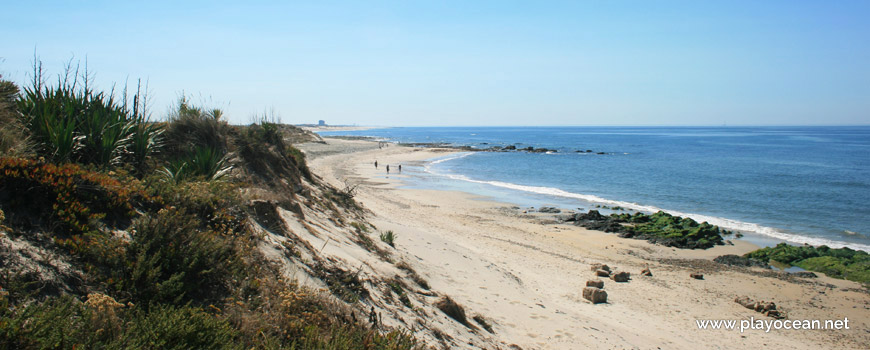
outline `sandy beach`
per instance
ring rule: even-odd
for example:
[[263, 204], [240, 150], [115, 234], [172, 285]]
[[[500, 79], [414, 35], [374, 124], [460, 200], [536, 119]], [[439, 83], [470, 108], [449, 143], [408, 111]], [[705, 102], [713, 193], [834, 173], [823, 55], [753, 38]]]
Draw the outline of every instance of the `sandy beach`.
[[[453, 150], [391, 146], [380, 148], [375, 142], [326, 139], [326, 144], [301, 144], [313, 172], [337, 187], [358, 183], [356, 198], [370, 212], [368, 220], [380, 230], [394, 230], [397, 250], [436, 290], [449, 295], [470, 310], [493, 321], [494, 338], [505, 344], [515, 344], [524, 349], [616, 349], [839, 348], [866, 349], [870, 341], [870, 295], [858, 283], [825, 277], [797, 278], [769, 270], [731, 267], [711, 261], [723, 254], [742, 254], [758, 248], [741, 240], [706, 250], [685, 250], [654, 245], [645, 241], [619, 238], [615, 235], [556, 222], [551, 214], [525, 213], [510, 203], [498, 203], [468, 193], [401, 188], [408, 175], [395, 173], [398, 163], [407, 169], [420, 166], [427, 159], [445, 155]], [[849, 330], [739, 329], [699, 329], [698, 320], [774, 320], [734, 302], [738, 296], [773, 302], [792, 320], [848, 320]], [[586, 281], [596, 278], [590, 266], [596, 263], [606, 264], [616, 271], [631, 272], [631, 281], [622, 283], [603, 278], [608, 303], [594, 305], [581, 297]], [[649, 268], [653, 276], [640, 276], [643, 268]], [[690, 273], [703, 273], [703, 279], [691, 279]], [[384, 167], [391, 164], [393, 172], [387, 175]], [[376, 170], [373, 163], [376, 159], [380, 165]]]

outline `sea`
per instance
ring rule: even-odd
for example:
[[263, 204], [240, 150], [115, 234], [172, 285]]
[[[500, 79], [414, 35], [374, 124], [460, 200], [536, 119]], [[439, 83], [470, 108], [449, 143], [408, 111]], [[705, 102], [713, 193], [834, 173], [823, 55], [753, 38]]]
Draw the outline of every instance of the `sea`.
[[577, 211], [598, 210], [602, 212], [638, 211], [650, 213], [660, 211], [704, 221], [744, 234], [744, 238], [763, 247], [781, 243], [823, 245], [870, 251], [870, 126], [790, 127], [411, 127], [322, 132], [323, 136], [365, 136], [393, 143], [435, 143], [484, 149], [495, 147], [546, 148], [549, 152], [464, 152], [432, 159], [420, 164], [405, 164], [404, 173], [408, 187], [460, 190], [523, 207], [554, 206]]

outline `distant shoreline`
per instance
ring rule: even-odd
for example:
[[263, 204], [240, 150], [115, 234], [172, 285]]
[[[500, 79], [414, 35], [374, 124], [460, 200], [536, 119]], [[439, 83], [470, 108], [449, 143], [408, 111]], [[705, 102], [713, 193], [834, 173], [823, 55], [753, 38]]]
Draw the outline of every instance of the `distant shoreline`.
[[384, 127], [370, 126], [358, 126], [336, 125], [335, 126], [329, 125], [323, 125], [325, 126], [306, 124], [301, 125], [295, 125], [295, 126], [308, 131], [315, 132], [343, 131], [354, 131], [376, 129], [382, 128]]

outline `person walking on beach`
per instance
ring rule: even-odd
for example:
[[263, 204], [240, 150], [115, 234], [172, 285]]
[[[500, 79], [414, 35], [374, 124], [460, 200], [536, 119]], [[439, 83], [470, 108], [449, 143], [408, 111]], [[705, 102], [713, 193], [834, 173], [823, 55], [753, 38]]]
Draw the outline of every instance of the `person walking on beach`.
[[400, 163], [398, 166], [398, 171], [400, 174], [402, 170], [402, 166]]
[[386, 173], [389, 173], [390, 171], [390, 166], [388, 165], [386, 165]]
[[374, 165], [376, 169], [378, 168], [378, 164], [377, 159], [375, 162], [374, 160]]

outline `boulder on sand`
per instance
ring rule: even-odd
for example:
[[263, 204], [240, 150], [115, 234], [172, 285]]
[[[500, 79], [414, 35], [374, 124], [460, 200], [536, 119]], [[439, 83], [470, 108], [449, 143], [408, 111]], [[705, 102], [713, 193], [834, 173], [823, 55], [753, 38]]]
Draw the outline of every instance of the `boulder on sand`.
[[641, 275], [646, 276], [652, 276], [651, 270], [649, 268], [645, 268], [641, 271]]
[[553, 207], [541, 207], [538, 211], [538, 212], [543, 213], [560, 213], [561, 211], [560, 209]]
[[750, 298], [746, 296], [740, 296], [734, 299], [735, 302], [749, 309], [753, 309], [755, 304], [755, 301]]
[[630, 278], [630, 273], [622, 271], [623, 272], [618, 272], [611, 275], [611, 279], [615, 281], [616, 282], [628, 282]]
[[692, 273], [691, 272], [690, 277], [695, 279], [702, 280], [704, 279], [704, 275], [700, 273]]
[[601, 277], [608, 277], [610, 276], [610, 272], [602, 269], [596, 271], [596, 276]]
[[591, 265], [591, 271], [603, 270], [609, 272], [611, 271], [610, 267], [608, 265], [600, 263], [596, 263]]
[[589, 300], [594, 304], [601, 303], [607, 303], [607, 293], [599, 288], [591, 287], [585, 287], [583, 290], [583, 298]]
[[593, 279], [595, 280], [589, 280], [586, 282], [586, 286], [589, 287], [593, 287], [601, 289], [604, 288], [604, 283], [602, 280], [598, 279]]

